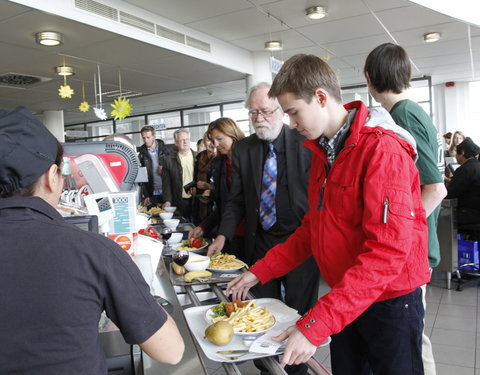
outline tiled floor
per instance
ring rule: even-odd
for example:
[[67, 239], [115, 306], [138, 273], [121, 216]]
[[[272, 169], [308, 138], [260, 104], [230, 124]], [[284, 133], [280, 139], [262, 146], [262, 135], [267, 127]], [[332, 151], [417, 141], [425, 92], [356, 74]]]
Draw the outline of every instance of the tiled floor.
[[[445, 274], [434, 272], [431, 282], [427, 289], [426, 333], [431, 337], [438, 375], [480, 375], [480, 346], [476, 345], [480, 338], [480, 330], [477, 331], [480, 322], [479, 305], [480, 289], [474, 284], [459, 292], [455, 289], [457, 284], [452, 281], [452, 290], [446, 290]], [[315, 357], [325, 368], [330, 369], [329, 347], [317, 349]], [[210, 375], [222, 375], [227, 373], [219, 363], [204, 359]], [[256, 375], [260, 373], [254, 366], [251, 360], [238, 365], [242, 375]], [[327, 292], [328, 288], [324, 283], [321, 287], [321, 293]]]

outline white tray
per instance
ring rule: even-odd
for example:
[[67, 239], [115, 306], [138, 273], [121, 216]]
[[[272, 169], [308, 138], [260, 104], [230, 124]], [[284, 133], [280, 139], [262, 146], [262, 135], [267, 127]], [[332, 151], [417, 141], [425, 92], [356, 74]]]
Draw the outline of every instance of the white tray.
[[[243, 342], [241, 335], [235, 335], [230, 343], [224, 346], [216, 346], [204, 337], [205, 330], [209, 325], [205, 319], [206, 311], [216, 305], [205, 305], [188, 308], [184, 310], [184, 314], [189, 327], [192, 333], [205, 354], [210, 360], [220, 362], [228, 362], [230, 363], [271, 356], [270, 354], [256, 353], [250, 353], [242, 356], [235, 360], [230, 360], [224, 355], [215, 353], [220, 350], [228, 350], [249, 349]], [[268, 306], [269, 311], [275, 316], [277, 322], [274, 328], [277, 331], [282, 331], [294, 324], [300, 317], [296, 310], [289, 307], [279, 300], [271, 298], [262, 298], [257, 300], [260, 304]]]

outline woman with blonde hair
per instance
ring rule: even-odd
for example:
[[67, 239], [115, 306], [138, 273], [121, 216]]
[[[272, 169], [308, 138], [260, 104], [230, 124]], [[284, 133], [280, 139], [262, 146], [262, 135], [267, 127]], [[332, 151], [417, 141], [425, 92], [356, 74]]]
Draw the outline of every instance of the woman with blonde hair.
[[460, 131], [455, 131], [452, 137], [452, 138], [448, 152], [450, 157], [455, 157], [456, 153], [456, 146], [461, 143], [466, 139], [466, 136]]
[[[216, 148], [218, 156], [212, 160], [210, 168], [211, 184], [211, 198], [215, 203], [213, 210], [197, 227], [190, 231], [189, 237], [200, 237], [204, 235], [213, 236], [219, 223], [227, 201], [232, 185], [232, 158], [233, 148], [236, 142], [244, 138], [244, 134], [235, 121], [229, 118], [222, 117], [211, 122], [208, 127], [207, 133], [207, 139], [211, 141]], [[228, 252], [236, 255], [240, 257], [243, 251], [243, 223], [241, 223], [237, 229], [236, 236], [230, 243]]]

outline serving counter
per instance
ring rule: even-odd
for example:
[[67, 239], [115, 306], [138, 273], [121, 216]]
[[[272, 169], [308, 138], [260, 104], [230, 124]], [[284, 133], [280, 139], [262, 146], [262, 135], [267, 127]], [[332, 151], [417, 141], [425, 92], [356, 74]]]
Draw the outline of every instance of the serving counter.
[[[106, 322], [104, 327], [100, 324], [101, 339], [112, 374], [119, 375], [139, 374], [152, 375], [164, 374], [173, 375], [208, 374], [204, 361], [205, 356], [191, 331], [185, 318], [184, 309], [209, 304], [214, 304], [228, 300], [224, 292], [226, 284], [212, 279], [212, 282], [202, 283], [195, 283], [198, 285], [187, 285], [175, 282], [170, 273], [171, 256], [161, 256], [151, 287], [153, 295], [160, 296], [166, 300], [166, 309], [175, 321], [185, 343], [185, 353], [180, 363], [174, 366], [160, 363], [152, 359], [136, 346], [132, 348], [124, 342], [120, 332], [113, 324]], [[272, 356], [259, 358], [265, 367], [274, 375], [286, 374], [286, 372]], [[313, 374], [326, 375], [330, 374], [319, 362], [312, 358], [307, 364]], [[226, 362], [220, 362], [226, 373], [240, 375], [241, 371], [236, 363]], [[182, 223], [176, 231], [182, 231], [185, 237], [189, 229], [193, 228], [192, 224]], [[125, 359], [127, 357], [131, 359], [133, 371], [129, 371]], [[117, 370], [121, 368], [125, 369], [123, 373]], [[155, 225], [156, 229], [162, 229]]]

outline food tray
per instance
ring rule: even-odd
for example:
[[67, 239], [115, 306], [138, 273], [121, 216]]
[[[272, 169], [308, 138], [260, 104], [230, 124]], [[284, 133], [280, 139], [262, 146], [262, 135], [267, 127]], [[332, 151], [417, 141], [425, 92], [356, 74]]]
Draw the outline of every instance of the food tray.
[[[206, 311], [216, 305], [209, 305], [207, 306], [198, 306], [185, 309], [184, 314], [188, 325], [192, 333], [205, 354], [210, 360], [220, 362], [226, 362], [230, 363], [271, 356], [271, 354], [257, 353], [249, 353], [234, 360], [229, 359], [227, 355], [216, 354], [220, 350], [240, 350], [249, 348], [243, 342], [241, 335], [235, 335], [230, 343], [224, 346], [216, 346], [204, 337], [205, 330], [209, 325], [205, 319]], [[262, 298], [256, 300], [258, 303], [268, 307], [269, 311], [275, 316], [277, 323], [271, 332], [276, 332], [280, 333], [290, 326], [294, 324], [300, 317], [296, 310], [289, 307], [279, 300], [271, 298]]]
[[183, 275], [178, 275], [173, 271], [172, 266], [172, 262], [169, 265], [169, 274], [172, 285], [178, 286], [195, 285], [199, 285], [212, 283], [216, 284], [223, 283], [227, 283], [235, 278], [241, 274], [243, 270], [234, 271], [227, 273], [216, 272], [212, 272], [212, 276], [204, 281], [200, 281], [195, 279], [192, 282], [188, 283], [183, 280]]

